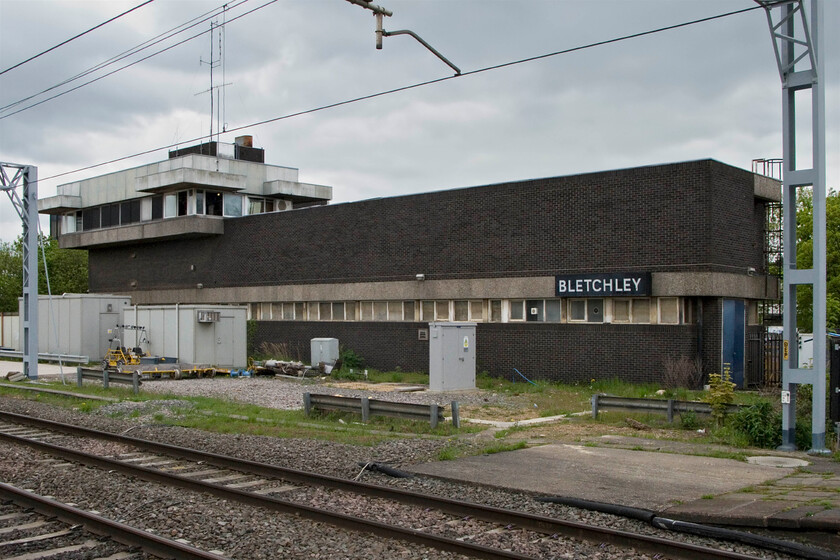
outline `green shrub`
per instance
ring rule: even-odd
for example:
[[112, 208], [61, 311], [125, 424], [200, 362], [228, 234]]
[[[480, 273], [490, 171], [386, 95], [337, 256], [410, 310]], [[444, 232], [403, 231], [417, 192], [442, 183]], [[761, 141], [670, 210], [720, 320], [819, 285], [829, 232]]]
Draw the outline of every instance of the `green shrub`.
[[735, 397], [734, 390], [735, 384], [731, 382], [728, 373], [722, 374], [710, 374], [709, 381], [710, 388], [705, 400], [710, 404], [712, 410], [711, 415], [717, 425], [722, 426], [724, 422], [726, 414], [726, 407], [733, 402]]
[[361, 369], [364, 365], [364, 359], [352, 349], [342, 346], [340, 350], [339, 358], [342, 363], [342, 369]]
[[693, 430], [698, 428], [700, 424], [696, 413], [692, 411], [688, 411], [680, 413], [680, 423], [682, 428], [688, 430]]
[[751, 446], [766, 448], [774, 448], [782, 444], [781, 433], [781, 414], [774, 410], [770, 402], [764, 401], [752, 405], [743, 409], [733, 416], [733, 427], [747, 438]]

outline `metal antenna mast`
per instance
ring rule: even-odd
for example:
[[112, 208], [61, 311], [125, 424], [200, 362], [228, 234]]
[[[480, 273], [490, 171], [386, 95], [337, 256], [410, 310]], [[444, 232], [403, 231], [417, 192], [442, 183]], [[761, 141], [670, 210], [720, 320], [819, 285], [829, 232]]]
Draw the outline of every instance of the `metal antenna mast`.
[[[23, 228], [23, 245], [22, 249], [23, 263], [23, 374], [30, 379], [37, 379], [38, 375], [38, 223], [37, 200], [37, 167], [0, 162], [0, 189], [6, 192], [21, 219]], [[17, 186], [22, 186], [23, 197], [21, 199], [16, 190]]]
[[[783, 134], [783, 255], [784, 263], [783, 322], [784, 342], [782, 375], [783, 439], [782, 450], [795, 450], [796, 392], [798, 384], [812, 384], [812, 447], [808, 453], [828, 454], [825, 444], [826, 343], [826, 186], [824, 62], [823, 9], [822, 0], [811, 0], [810, 27], [802, 0], [755, 0], [766, 12], [782, 84]], [[798, 269], [796, 254], [796, 211], [797, 189], [810, 186], [813, 190], [813, 263], [810, 269]], [[797, 286], [813, 286], [813, 368], [799, 368], [797, 341]], [[800, 167], [797, 161], [796, 92], [810, 93], [811, 111], [812, 154], [809, 168]]]
[[[219, 90], [232, 83], [224, 83], [224, 33], [225, 25], [224, 21], [221, 25], [216, 21], [211, 22], [210, 41], [210, 61], [206, 62], [202, 60], [201, 62], [209, 65], [210, 69], [210, 88], [194, 95], [200, 95], [206, 93], [210, 93], [210, 132], [209, 137], [212, 142], [214, 133], [213, 119], [216, 118], [216, 141], [226, 125], [223, 126], [221, 121], [222, 117], [221, 98]], [[214, 85], [214, 69], [221, 66], [223, 82], [221, 85]], [[213, 31], [218, 32], [218, 37], [219, 59], [214, 59], [214, 40], [216, 36]]]

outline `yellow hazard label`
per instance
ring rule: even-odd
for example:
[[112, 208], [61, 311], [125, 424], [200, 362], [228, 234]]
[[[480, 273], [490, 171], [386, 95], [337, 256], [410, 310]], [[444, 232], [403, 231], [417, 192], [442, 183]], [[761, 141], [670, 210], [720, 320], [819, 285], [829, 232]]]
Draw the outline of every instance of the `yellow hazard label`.
[[789, 341], [784, 339], [783, 344], [783, 360], [788, 360], [789, 358]]

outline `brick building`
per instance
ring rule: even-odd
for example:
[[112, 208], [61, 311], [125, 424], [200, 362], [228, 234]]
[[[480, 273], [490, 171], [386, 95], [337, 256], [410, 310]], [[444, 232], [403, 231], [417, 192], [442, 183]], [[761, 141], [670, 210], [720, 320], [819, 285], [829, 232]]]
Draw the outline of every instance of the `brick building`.
[[265, 165], [255, 148], [234, 151], [215, 144], [171, 153], [168, 161], [61, 186], [58, 195], [39, 202], [39, 211], [52, 215], [53, 232], [62, 247], [89, 249], [90, 291], [132, 295], [134, 303], [248, 303], [258, 341], [283, 342], [306, 353], [311, 337], [334, 337], [365, 358], [370, 367], [428, 370], [428, 341], [421, 336], [430, 321], [476, 321], [478, 369], [510, 378], [514, 367], [534, 379], [573, 381], [618, 377], [633, 381], [656, 381], [662, 378], [664, 361], [701, 359], [705, 373], [729, 369], [736, 381], [743, 379], [745, 333], [758, 328], [758, 302], [779, 297], [778, 281], [767, 273], [764, 253], [766, 203], [779, 200], [779, 182], [712, 160], [705, 160], [515, 182], [329, 205], [330, 188], [298, 183], [296, 170]]

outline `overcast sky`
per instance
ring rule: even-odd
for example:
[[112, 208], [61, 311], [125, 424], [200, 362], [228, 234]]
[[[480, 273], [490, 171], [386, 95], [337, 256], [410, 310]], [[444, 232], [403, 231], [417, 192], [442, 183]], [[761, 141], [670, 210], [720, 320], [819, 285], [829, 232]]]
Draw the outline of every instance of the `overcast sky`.
[[[235, 135], [253, 134], [255, 146], [266, 149], [266, 163], [299, 168], [301, 181], [332, 186], [335, 202], [670, 162], [712, 158], [749, 170], [753, 158], [781, 157], [781, 87], [764, 10], [755, 10], [713, 21], [437, 83], [222, 135], [221, 140], [232, 143]], [[451, 69], [409, 36], [386, 37], [381, 52], [374, 48], [374, 18], [369, 11], [343, 0], [281, 0], [234, 21], [240, 14], [263, 5], [267, 0], [230, 0], [225, 34], [224, 121], [229, 129], [399, 87], [454, 75]], [[205, 35], [66, 95], [11, 116], [0, 110], [0, 161], [38, 166], [40, 198], [55, 195], [57, 185], [167, 158], [166, 150], [51, 180], [47, 177], [210, 133], [209, 94], [195, 95], [210, 87], [210, 38]], [[394, 12], [384, 23], [385, 30], [409, 29], [422, 37], [465, 73], [491, 66], [755, 6], [752, 0], [384, 0], [376, 3]], [[221, 0], [158, 0], [0, 77], [0, 107], [39, 92], [221, 5]], [[0, 0], [0, 72], [142, 2]], [[825, 2], [826, 80], [828, 187], [840, 187], [840, 1]], [[20, 222], [7, 198], [0, 199], [0, 240], [11, 241], [21, 232]], [[209, 22], [178, 36], [177, 41], [210, 28]], [[175, 43], [170, 39], [142, 56]]]

